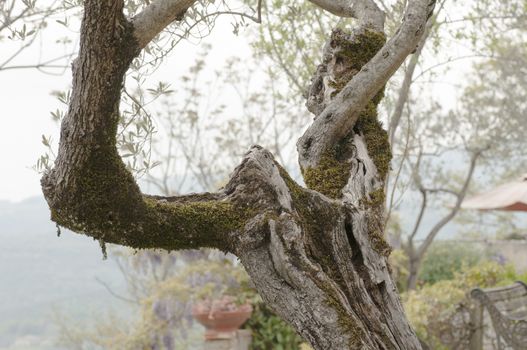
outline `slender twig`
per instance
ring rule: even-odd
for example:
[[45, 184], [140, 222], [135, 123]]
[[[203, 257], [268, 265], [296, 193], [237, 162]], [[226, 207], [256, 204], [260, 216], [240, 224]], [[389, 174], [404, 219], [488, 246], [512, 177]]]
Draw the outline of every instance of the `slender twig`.
[[124, 297], [113, 291], [111, 287], [106, 283], [102, 280], [97, 277], [95, 277], [95, 280], [100, 284], [114, 297], [123, 301], [134, 304], [139, 304], [139, 301], [131, 299]]

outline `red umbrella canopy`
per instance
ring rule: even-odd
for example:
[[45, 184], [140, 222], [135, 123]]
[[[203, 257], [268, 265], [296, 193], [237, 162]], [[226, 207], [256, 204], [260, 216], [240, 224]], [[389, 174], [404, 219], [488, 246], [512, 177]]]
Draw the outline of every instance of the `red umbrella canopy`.
[[476, 195], [463, 201], [461, 207], [467, 209], [492, 210], [524, 211], [527, 211], [527, 174], [524, 174], [521, 178], [516, 181], [504, 184], [488, 192]]

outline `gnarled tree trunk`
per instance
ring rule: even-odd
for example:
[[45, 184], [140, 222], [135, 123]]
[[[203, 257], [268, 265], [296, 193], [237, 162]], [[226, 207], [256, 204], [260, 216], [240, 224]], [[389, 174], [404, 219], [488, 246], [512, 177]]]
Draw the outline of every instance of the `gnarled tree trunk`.
[[315, 114], [314, 122], [298, 142], [299, 159], [307, 189], [294, 182], [268, 151], [258, 146], [253, 146], [233, 173], [227, 186], [219, 192], [175, 197], [148, 196], [141, 193], [132, 176], [126, 169], [116, 150], [116, 135], [123, 78], [131, 61], [152, 38], [177, 17], [181, 17], [194, 0], [156, 0], [137, 16], [129, 20], [123, 14], [123, 0], [86, 0], [81, 32], [80, 51], [73, 70], [73, 88], [70, 106], [62, 125], [59, 153], [54, 168], [43, 177], [42, 185], [54, 222], [102, 241], [140, 248], [174, 249], [212, 247], [237, 254], [267, 305], [287, 321], [316, 349], [421, 349], [420, 345], [405, 316], [386, 262], [389, 249], [383, 238], [384, 180], [389, 168], [390, 152], [387, 135], [378, 121], [376, 107], [382, 97], [383, 86], [410, 52], [414, 50], [433, 7], [431, 0], [410, 0], [399, 31], [386, 43], [383, 31], [383, 14], [371, 0], [340, 1], [312, 0], [316, 4], [337, 15], [358, 18], [358, 27], [351, 33], [335, 29], [324, 49], [322, 63], [315, 74], [307, 102], [308, 109]]

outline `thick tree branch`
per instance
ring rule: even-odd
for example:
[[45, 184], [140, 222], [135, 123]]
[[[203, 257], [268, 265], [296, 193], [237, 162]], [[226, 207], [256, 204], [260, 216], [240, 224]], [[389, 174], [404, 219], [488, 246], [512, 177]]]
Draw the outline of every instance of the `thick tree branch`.
[[[132, 19], [135, 30], [134, 34], [140, 48], [144, 48], [151, 40], [173, 22], [178, 20], [182, 20], [186, 12], [197, 0], [157, 0], [152, 3], [140, 13]], [[262, 0], [258, 0], [256, 11], [256, 16], [236, 11], [219, 11], [207, 14], [203, 17], [219, 16], [217, 15], [228, 14], [238, 16], [249, 19], [257, 23], [261, 23]]]
[[[250, 208], [241, 200], [244, 189], [250, 189], [254, 185], [246, 185], [237, 190], [234, 184], [241, 180], [253, 162], [246, 158], [243, 168], [238, 170], [229, 186], [230, 193], [207, 194], [172, 198], [166, 198], [143, 196], [134, 180], [118, 154], [115, 141], [119, 116], [119, 104], [124, 75], [131, 61], [139, 51], [132, 33], [132, 27], [122, 14], [123, 1], [101, 3], [94, 0], [87, 0], [82, 24], [79, 56], [74, 67], [72, 95], [68, 112], [62, 124], [59, 152], [53, 170], [45, 174], [42, 180], [43, 191], [52, 211], [52, 219], [59, 224], [89, 235], [102, 241], [140, 248], [154, 248], [177, 249], [209, 246], [231, 251], [229, 235], [242, 228], [254, 208]], [[251, 169], [252, 183], [258, 183], [258, 169]], [[265, 193], [252, 189], [256, 193], [265, 197]]]
[[165, 28], [174, 21], [182, 18], [189, 7], [193, 5], [197, 0], [155, 0], [140, 13], [133, 18], [132, 21], [135, 29], [134, 34], [140, 48], [144, 48], [147, 44]]
[[351, 131], [361, 112], [367, 104], [381, 89], [406, 58], [416, 47], [424, 31], [426, 22], [432, 12], [435, 2], [430, 0], [410, 0], [403, 19], [403, 23], [395, 35], [378, 52], [351, 80], [325, 108], [317, 117], [313, 123], [299, 140], [297, 146], [299, 153], [299, 162], [304, 169], [317, 167], [325, 152], [333, 147]]
[[321, 8], [339, 17], [349, 17], [358, 19], [359, 23], [359, 26], [378, 31], [383, 31], [385, 15], [382, 10], [380, 10], [374, 1], [370, 0], [308, 0], [311, 2]]

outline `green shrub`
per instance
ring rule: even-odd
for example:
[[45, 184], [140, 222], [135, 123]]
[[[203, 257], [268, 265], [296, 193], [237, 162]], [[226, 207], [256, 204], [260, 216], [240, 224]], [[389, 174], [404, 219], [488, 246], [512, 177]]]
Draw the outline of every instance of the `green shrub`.
[[464, 267], [470, 267], [476, 265], [482, 260], [481, 256], [483, 255], [481, 249], [477, 248], [470, 244], [462, 244], [454, 242], [435, 242], [428, 251], [423, 261], [419, 274], [419, 281], [425, 284], [432, 284], [444, 280], [449, 280], [453, 278], [455, 273], [459, 271]]
[[303, 341], [301, 337], [284, 321], [265, 306], [262, 301], [253, 305], [254, 310], [250, 319], [245, 323], [244, 328], [252, 330], [252, 342], [250, 348], [252, 350], [299, 350]]
[[391, 275], [395, 282], [399, 291], [401, 292], [406, 290], [407, 281], [409, 273], [408, 268], [409, 259], [404, 250], [400, 249], [396, 249], [392, 251], [389, 257], [389, 263]]

